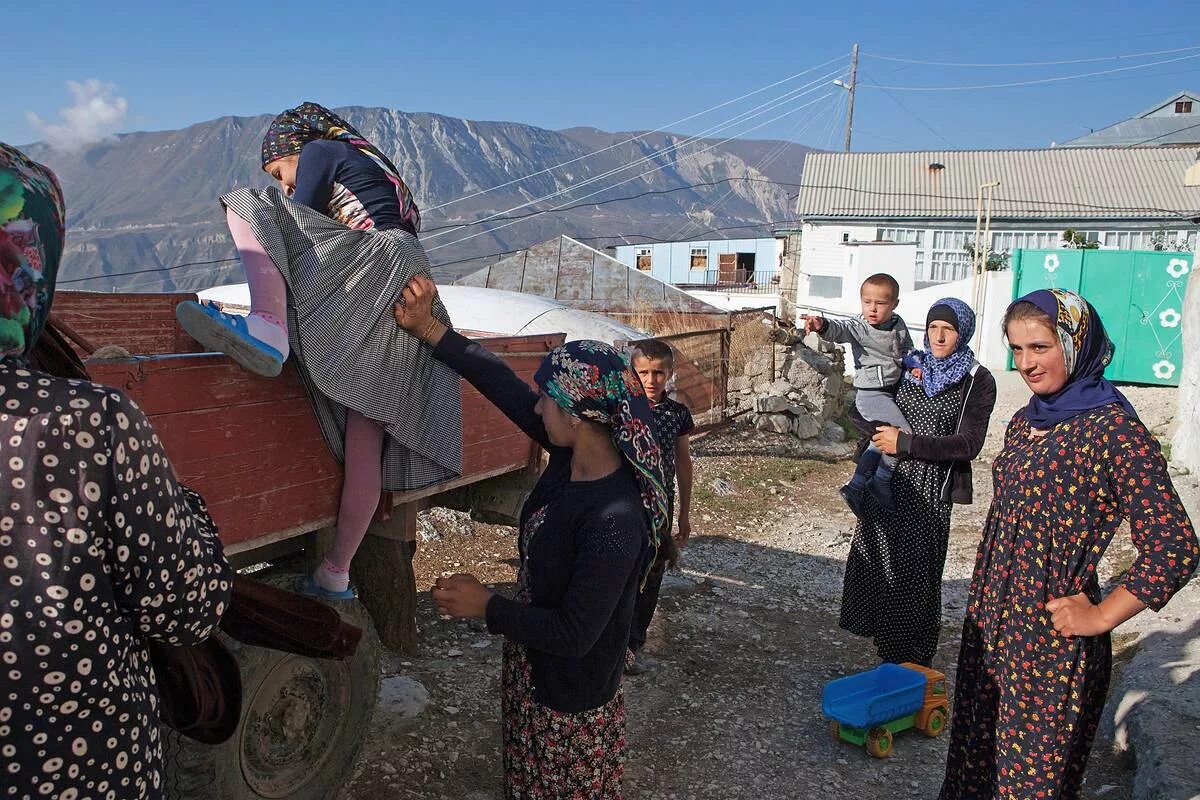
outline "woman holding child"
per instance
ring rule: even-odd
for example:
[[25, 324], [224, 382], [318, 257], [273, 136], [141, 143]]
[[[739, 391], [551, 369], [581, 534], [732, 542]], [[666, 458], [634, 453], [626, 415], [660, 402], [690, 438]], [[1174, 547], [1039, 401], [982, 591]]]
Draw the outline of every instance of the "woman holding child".
[[911, 427], [911, 434], [895, 426], [879, 425], [871, 441], [881, 452], [900, 457], [891, 482], [896, 511], [886, 511], [871, 493], [865, 496], [848, 559], [844, 583], [840, 626], [857, 635], [873, 638], [881, 660], [930, 665], [936, 650], [941, 621], [941, 581], [948, 543], [952, 503], [968, 504], [972, 501], [971, 461], [982, 449], [996, 396], [996, 383], [991, 374], [977, 362], [969, 345], [975, 326], [975, 315], [969, 306], [954, 297], [937, 301], [927, 313], [925, 349], [909, 361], [921, 367], [905, 375], [894, 400]]

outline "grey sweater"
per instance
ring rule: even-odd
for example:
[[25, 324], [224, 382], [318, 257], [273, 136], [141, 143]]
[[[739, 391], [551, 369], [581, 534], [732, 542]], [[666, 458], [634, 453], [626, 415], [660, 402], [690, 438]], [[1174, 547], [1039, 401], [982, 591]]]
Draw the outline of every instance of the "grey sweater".
[[850, 344], [853, 360], [856, 368], [853, 383], [854, 387], [860, 389], [888, 389], [898, 384], [903, 375], [902, 359], [915, 348], [907, 326], [899, 315], [893, 314], [890, 319], [878, 326], [871, 326], [861, 315], [844, 320], [826, 319], [818, 334], [825, 341]]

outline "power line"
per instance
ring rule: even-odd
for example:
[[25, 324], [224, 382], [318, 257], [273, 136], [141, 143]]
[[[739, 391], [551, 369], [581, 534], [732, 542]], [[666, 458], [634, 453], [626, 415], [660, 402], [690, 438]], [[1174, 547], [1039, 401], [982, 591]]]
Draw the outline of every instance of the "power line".
[[[535, 198], [513, 207], [496, 213], [479, 221], [485, 221], [560, 196], [613, 176], [627, 169], [641, 164], [652, 163], [655, 159], [694, 143], [713, 133], [719, 132], [733, 126], [762, 115], [793, 100], [818, 90], [823, 83], [839, 72], [836, 70], [797, 89], [793, 89], [774, 99], [758, 105], [696, 135], [631, 162], [612, 169], [539, 198]], [[442, 234], [434, 234], [434, 238]]]
[[880, 60], [910, 64], [947, 67], [980, 68], [990, 68], [1048, 66], [1101, 62], [1170, 54], [1200, 50], [1200, 46], [1189, 46], [1180, 48], [1110, 56], [1052, 61], [1044, 61], [1005, 63], [972, 63], [928, 61], [866, 53], [862, 55]]
[[489, 221], [497, 221], [518, 220], [549, 213], [574, 210], [580, 208], [591, 207], [632, 200], [655, 195], [664, 195], [691, 189], [710, 187], [736, 181], [763, 183], [792, 187], [800, 187], [804, 184], [777, 181], [765, 178], [743, 177], [731, 177], [717, 180], [684, 185], [669, 189], [650, 190], [627, 196], [592, 202], [584, 202], [552, 209], [543, 209], [505, 217], [495, 217], [425, 229], [423, 233], [453, 228], [463, 228]]
[[[525, 247], [479, 255], [431, 265], [431, 269], [439, 269], [454, 265], [510, 255], [524, 251], [533, 245]], [[697, 232], [696, 236], [729, 230], [746, 229], [788, 224], [797, 224], [800, 220], [788, 219], [710, 228]], [[582, 237], [584, 236], [569, 236], [573, 240], [581, 242], [594, 241], [602, 239], [620, 239], [634, 237], [657, 243], [669, 243], [674, 240], [661, 238], [646, 234], [632, 233]]]
[[[752, 169], [761, 173], [771, 164], [775, 162], [786, 150], [791, 142], [784, 140], [770, 150]], [[798, 141], [823, 114], [829, 113], [831, 107], [837, 107], [835, 103], [827, 107], [821, 112], [809, 116], [805, 122], [796, 129], [792, 136], [792, 141]], [[736, 190], [731, 185], [728, 190], [716, 201], [707, 206], [704, 210], [711, 214], [721, 207]], [[673, 240], [678, 240], [689, 227], [700, 224], [698, 220], [692, 219], [690, 217], [672, 234]], [[803, 184], [791, 184], [799, 187]]]
[[588, 158], [641, 140], [653, 134], [666, 132], [666, 129], [686, 122], [770, 89], [827, 66], [839, 60], [840, 55], [820, 64], [711, 107], [662, 126], [651, 131], [647, 131], [603, 148], [516, 179], [426, 208], [425, 211], [432, 211], [506, 187], [545, 174]]
[[[487, 230], [472, 234], [450, 242], [446, 242], [427, 249], [428, 253], [445, 247], [455, 245], [480, 236], [492, 233], [518, 223], [521, 220], [513, 220]], [[620, 182], [600, 189], [578, 200], [583, 200], [659, 171], [673, 165], [669, 163], [658, 166]], [[778, 120], [804, 108], [827, 98], [831, 95], [828, 93], [823, 96], [781, 114], [740, 132], [738, 135], [743, 135]], [[679, 161], [695, 157], [725, 144], [738, 136], [735, 135], [684, 156]], [[558, 206], [551, 210], [558, 210]]]
[[1141, 64], [1086, 73], [1048, 78], [995, 84], [964, 86], [883, 86], [871, 83], [861, 85], [868, 88], [898, 91], [959, 91], [1017, 87], [1031, 85], [1052, 83], [1140, 69], [1164, 64], [1193, 59], [1200, 58], [1200, 53]]
[[1200, 128], [1200, 122], [1186, 127], [1171, 131], [1137, 142], [1124, 146], [1129, 147], [1135, 147], [1141, 145], [1176, 134], [1189, 130]]
[[[940, 139], [947, 145], [953, 149], [954, 145], [947, 138], [937, 131], [923, 119], [901, 102], [890, 90], [880, 87], [891, 100], [904, 111], [935, 136]], [[869, 76], [864, 68], [864, 76], [873, 81], [874, 79]]]
[[238, 257], [234, 256], [229, 258], [181, 263], [176, 265], [115, 273], [109, 273], [86, 277], [57, 281], [59, 285], [72, 284], [101, 279], [171, 271], [186, 267], [213, 264], [220, 264], [238, 261]]
[[[1071, 201], [1041, 200], [996, 196], [995, 203], [1022, 203], [1028, 205], [1053, 207], [1058, 206], [1080, 207], [1095, 210], [1130, 213], [1154, 212], [1175, 217], [1190, 222], [1197, 215], [1196, 211], [1147, 207], [1112, 206]], [[799, 184], [757, 179], [732, 178], [724, 180], [751, 180], [805, 188], [842, 190], [877, 196], [906, 197], [947, 200], [976, 201], [976, 197], [929, 193], [863, 189], [859, 187], [831, 184]], [[240, 260], [236, 257], [183, 263], [175, 265], [62, 280], [58, 284], [64, 285], [124, 276], [168, 272], [191, 266], [218, 265]], [[788, 219], [711, 228], [697, 234], [775, 225], [799, 223], [801, 219]], [[519, 252], [533, 244], [521, 248], [445, 262], [435, 265], [439, 267]], [[582, 241], [610, 238], [634, 237], [650, 239], [656, 237], [640, 234], [615, 234], [610, 236], [570, 237]], [[859, 212], [893, 212], [894, 209], [878, 207], [863, 207], [852, 210]], [[615, 198], [610, 201], [602, 201], [584, 205], [598, 205], [626, 200], [628, 198]], [[536, 213], [549, 213], [557, 209], [547, 209]]]

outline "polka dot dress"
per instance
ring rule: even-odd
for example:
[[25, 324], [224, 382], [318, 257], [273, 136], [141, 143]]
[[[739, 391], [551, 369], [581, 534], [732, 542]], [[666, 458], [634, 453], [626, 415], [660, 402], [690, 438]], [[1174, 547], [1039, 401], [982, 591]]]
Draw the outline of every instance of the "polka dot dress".
[[160, 443], [143, 413], [120, 393], [84, 382], [61, 380], [0, 363], [0, 558], [0, 740], [1, 798], [117, 799], [161, 797], [161, 747], [158, 730], [156, 683], [144, 642], [147, 637], [170, 644], [193, 644], [209, 635], [229, 602], [231, 574], [216, 536], [197, 527], [188, 493], [177, 484]]
[[[933, 462], [907, 458], [899, 461], [893, 476], [893, 491], [897, 512], [886, 514], [869, 494], [865, 497], [865, 508], [852, 541], [844, 581], [840, 626], [856, 635], [873, 638], [881, 661], [897, 663], [911, 661], [929, 666], [936, 650], [941, 621], [941, 586], [950, 526], [951, 504], [942, 500], [942, 490], [953, 462]], [[916, 435], [947, 436], [955, 433], [964, 401], [963, 382], [930, 398], [918, 384], [905, 381], [897, 391], [896, 402]]]
[[1109, 635], [1066, 638], [1055, 631], [1044, 603], [1050, 599], [1083, 593], [1094, 603], [1102, 600], [1096, 572], [1106, 548], [1124, 519], [1138, 554], [1121, 584], [1148, 607], [1160, 610], [1196, 568], [1198, 548], [1194, 530], [1173, 487], [1160, 449], [1140, 421], [1111, 404], [1060, 423], [1043, 437], [1034, 437], [1023, 409], [1010, 422], [1003, 449], [993, 464], [994, 494], [977, 556], [963, 628], [943, 800], [974, 798], [1078, 798], [1089, 751], [1103, 711], [1110, 676], [1111, 648]]

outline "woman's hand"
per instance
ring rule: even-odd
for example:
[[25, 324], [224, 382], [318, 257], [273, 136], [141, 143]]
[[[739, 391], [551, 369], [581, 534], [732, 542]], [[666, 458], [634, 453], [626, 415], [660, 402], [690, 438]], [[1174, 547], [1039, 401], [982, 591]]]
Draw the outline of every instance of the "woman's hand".
[[682, 546], [686, 544], [690, 538], [691, 534], [691, 527], [689, 518], [681, 516], [678, 522], [678, 529], [674, 536], [674, 540], [678, 546]]
[[1119, 585], [1098, 605], [1093, 603], [1083, 593], [1048, 600], [1045, 604], [1046, 610], [1051, 613], [1051, 623], [1055, 631], [1066, 637], [1100, 635], [1111, 631], [1146, 608], [1145, 604], [1123, 587]]
[[440, 614], [461, 618], [485, 618], [487, 605], [494, 593], [482, 585], [474, 575], [460, 573], [447, 577], [438, 578], [431, 592]]
[[436, 345], [446, 331], [446, 326], [434, 318], [432, 311], [432, 304], [438, 293], [436, 286], [431, 279], [423, 275], [417, 275], [412, 278], [402, 292], [401, 301], [394, 306], [394, 315], [398, 325], [415, 337], [431, 345]]
[[881, 425], [876, 427], [876, 432], [872, 437], [871, 442], [881, 451], [887, 455], [893, 455], [897, 454], [899, 427]]

